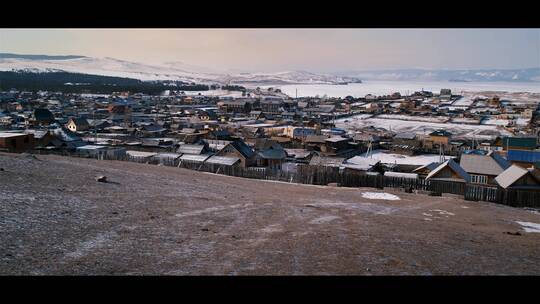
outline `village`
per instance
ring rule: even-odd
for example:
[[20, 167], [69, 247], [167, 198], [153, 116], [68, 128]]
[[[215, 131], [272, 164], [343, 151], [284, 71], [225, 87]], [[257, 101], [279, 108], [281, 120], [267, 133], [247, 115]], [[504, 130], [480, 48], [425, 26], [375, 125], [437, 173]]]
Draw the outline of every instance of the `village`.
[[119, 92], [112, 94], [72, 94], [46, 91], [30, 92], [12, 90], [0, 93], [0, 152], [50, 154], [111, 160], [122, 160], [178, 167], [236, 176], [335, 186], [374, 186], [402, 188], [407, 191], [424, 190], [427, 194], [454, 193], [475, 199], [525, 206], [538, 207], [540, 188], [540, 103], [507, 100], [496, 95], [461, 95], [444, 88], [439, 92], [419, 91], [406, 96], [396, 93], [385, 96], [367, 95], [361, 98], [290, 97], [273, 88], [240, 89], [226, 97], [201, 92], [194, 94], [172, 91], [156, 96], [130, 92]]

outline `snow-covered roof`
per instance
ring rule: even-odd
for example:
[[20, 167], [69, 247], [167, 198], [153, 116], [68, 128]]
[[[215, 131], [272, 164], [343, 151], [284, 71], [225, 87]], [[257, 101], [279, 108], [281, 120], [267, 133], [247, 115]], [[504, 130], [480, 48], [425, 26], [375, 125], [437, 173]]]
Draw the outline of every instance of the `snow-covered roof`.
[[495, 180], [501, 187], [506, 189], [522, 177], [528, 173], [528, 171], [527, 170], [516, 165], [512, 165], [503, 172], [496, 177]]

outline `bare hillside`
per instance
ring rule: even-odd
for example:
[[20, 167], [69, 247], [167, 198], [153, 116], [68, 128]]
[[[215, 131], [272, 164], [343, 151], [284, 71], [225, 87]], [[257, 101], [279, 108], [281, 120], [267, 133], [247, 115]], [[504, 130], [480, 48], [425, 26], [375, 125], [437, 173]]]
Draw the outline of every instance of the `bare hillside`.
[[[540, 214], [532, 211], [480, 202], [470, 202], [451, 197], [432, 197], [385, 190], [309, 186], [252, 180], [202, 173], [175, 168], [131, 163], [47, 156], [35, 157], [0, 153], [0, 209], [0, 274], [156, 274], [179, 275], [218, 274], [255, 275], [355, 274], [540, 274], [540, 233], [527, 232], [515, 221], [540, 223]], [[101, 183], [94, 181], [97, 175], [106, 175], [109, 183]], [[371, 194], [366, 192], [384, 192], [388, 194]]]

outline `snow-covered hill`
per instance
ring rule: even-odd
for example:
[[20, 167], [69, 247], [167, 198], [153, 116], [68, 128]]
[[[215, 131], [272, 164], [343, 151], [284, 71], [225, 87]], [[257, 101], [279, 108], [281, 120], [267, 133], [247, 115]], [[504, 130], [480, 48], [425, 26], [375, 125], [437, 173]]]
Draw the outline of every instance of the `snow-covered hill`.
[[88, 74], [120, 77], [133, 78], [143, 80], [174, 80], [208, 84], [212, 83], [251, 84], [261, 85], [268, 84], [288, 84], [297, 83], [306, 84], [310, 83], [321, 84], [329, 84], [347, 81], [354, 82], [357, 78], [328, 75], [323, 75], [300, 71], [273, 73], [225, 73], [212, 69], [191, 65], [181, 62], [170, 62], [158, 65], [151, 65], [110, 58], [99, 58], [79, 56], [20, 55], [0, 53], [0, 71], [22, 70], [38, 72], [61, 71]]
[[540, 81], [540, 68], [530, 68], [526, 69], [487, 69], [481, 70], [477, 69], [463, 70], [438, 70], [416, 69], [377, 70], [365, 71], [344, 71], [335, 74], [338, 75], [344, 75], [354, 77], [358, 77], [367, 80], [389, 80], [420, 81], [455, 81], [460, 82], [465, 81], [480, 81], [484, 82], [499, 81]]

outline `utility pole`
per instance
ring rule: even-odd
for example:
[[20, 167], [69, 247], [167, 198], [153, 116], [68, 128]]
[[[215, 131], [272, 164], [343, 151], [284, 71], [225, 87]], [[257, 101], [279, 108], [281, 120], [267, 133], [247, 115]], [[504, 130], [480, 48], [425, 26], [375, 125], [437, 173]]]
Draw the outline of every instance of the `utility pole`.
[[95, 115], [96, 109], [95, 110], [95, 105], [94, 103], [93, 115], [94, 131], [94, 144], [97, 144], [97, 124], [95, 119]]

